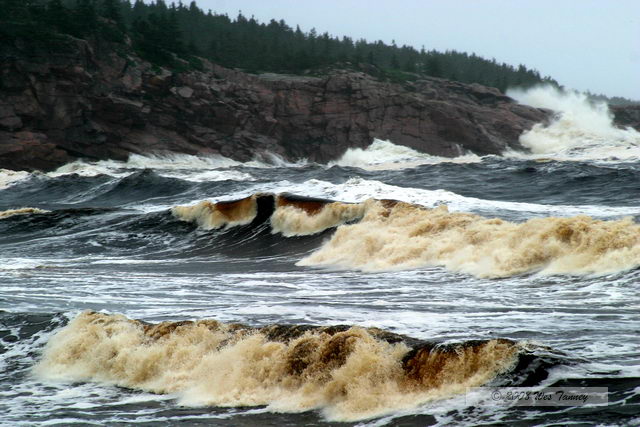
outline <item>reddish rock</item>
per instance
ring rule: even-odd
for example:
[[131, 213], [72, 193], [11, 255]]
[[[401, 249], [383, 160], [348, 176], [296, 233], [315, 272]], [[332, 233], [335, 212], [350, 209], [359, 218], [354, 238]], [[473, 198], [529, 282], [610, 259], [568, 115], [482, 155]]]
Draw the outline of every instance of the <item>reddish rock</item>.
[[16, 170], [31, 170], [35, 169], [48, 170], [59, 166], [72, 160], [70, 156], [63, 150], [59, 149], [55, 144], [48, 141], [47, 136], [43, 134], [24, 131], [13, 133], [4, 132], [0, 131], [0, 168]]
[[378, 137], [434, 155], [454, 156], [467, 152], [482, 154], [498, 154], [508, 147], [517, 147], [519, 134], [548, 117], [546, 112], [517, 104], [496, 89], [433, 78], [424, 78], [402, 84], [381, 81], [363, 72], [335, 70], [322, 77], [312, 77], [268, 74], [256, 76], [224, 68], [204, 60], [204, 72], [175, 73], [154, 67], [132, 54], [121, 56], [103, 46], [99, 49], [83, 40], [72, 40], [69, 54], [35, 53], [22, 42], [9, 46], [0, 46], [2, 56], [9, 59], [0, 64], [0, 168], [23, 169], [51, 169], [75, 158], [104, 159], [108, 158], [123, 159], [130, 153], [178, 152], [192, 154], [218, 153], [244, 162], [268, 151], [292, 159], [303, 157], [322, 162], [337, 158], [350, 147], [365, 147]]

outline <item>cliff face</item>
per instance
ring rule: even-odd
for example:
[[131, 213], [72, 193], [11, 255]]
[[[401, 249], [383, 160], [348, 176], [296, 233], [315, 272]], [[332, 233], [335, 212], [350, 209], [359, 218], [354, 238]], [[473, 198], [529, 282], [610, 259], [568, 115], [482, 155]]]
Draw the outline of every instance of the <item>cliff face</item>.
[[3, 47], [0, 71], [0, 168], [21, 169], [50, 169], [77, 158], [104, 159], [125, 159], [129, 153], [176, 152], [190, 154], [219, 154], [239, 160], [248, 160], [264, 152], [276, 153], [290, 159], [303, 157], [322, 162], [337, 158], [349, 147], [366, 147], [375, 138], [386, 139], [430, 154], [453, 156], [469, 151], [480, 154], [498, 153], [507, 147], [517, 146], [519, 134], [548, 117], [546, 112], [517, 104], [494, 88], [429, 78], [401, 84], [384, 82], [362, 72], [335, 70], [322, 77], [309, 77], [278, 75], [250, 75], [205, 62], [203, 71], [173, 73], [144, 62], [121, 45], [119, 54], [114, 48], [98, 47], [83, 40], [71, 40], [65, 52], [52, 53], [21, 44]]

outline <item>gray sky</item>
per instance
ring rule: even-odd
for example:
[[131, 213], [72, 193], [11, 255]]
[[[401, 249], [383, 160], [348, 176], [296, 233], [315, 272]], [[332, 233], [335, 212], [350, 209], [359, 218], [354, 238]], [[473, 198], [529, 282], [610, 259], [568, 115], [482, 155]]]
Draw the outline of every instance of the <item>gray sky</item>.
[[515, 65], [522, 63], [556, 79], [567, 87], [615, 96], [640, 99], [640, 0], [367, 0], [195, 0], [200, 7], [235, 18], [240, 9], [247, 18], [252, 15], [261, 22], [268, 22], [271, 18], [284, 20], [291, 26], [299, 25], [305, 33], [313, 27], [320, 33], [326, 31], [335, 36], [347, 35], [355, 39], [380, 40], [389, 43], [394, 39], [398, 45], [404, 44], [438, 50], [456, 49]]

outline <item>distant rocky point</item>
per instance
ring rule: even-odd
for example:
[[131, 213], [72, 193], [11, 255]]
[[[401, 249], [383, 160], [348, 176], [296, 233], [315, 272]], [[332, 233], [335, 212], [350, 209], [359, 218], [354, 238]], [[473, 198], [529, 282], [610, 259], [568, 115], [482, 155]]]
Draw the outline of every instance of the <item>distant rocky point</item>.
[[[71, 39], [65, 52], [53, 53], [18, 40], [11, 46], [2, 46], [0, 69], [0, 168], [19, 170], [50, 170], [75, 159], [126, 159], [130, 153], [182, 153], [196, 155], [220, 154], [244, 162], [269, 151], [288, 159], [307, 158], [312, 161], [325, 162], [339, 157], [350, 147], [366, 147], [377, 137], [430, 154], [453, 157], [463, 153], [498, 154], [508, 147], [518, 147], [519, 134], [549, 117], [547, 112], [518, 104], [494, 88], [435, 78], [420, 78], [412, 82], [392, 83], [361, 72], [335, 69], [320, 77], [269, 74], [253, 75], [221, 67], [204, 60], [202, 70], [177, 73], [146, 63], [130, 51], [107, 49], [79, 39]], [[638, 114], [615, 110], [622, 123], [638, 126]]]
[[640, 131], [640, 103], [635, 105], [617, 106], [609, 106], [611, 112], [612, 112], [615, 124], [621, 127], [630, 127], [636, 130]]

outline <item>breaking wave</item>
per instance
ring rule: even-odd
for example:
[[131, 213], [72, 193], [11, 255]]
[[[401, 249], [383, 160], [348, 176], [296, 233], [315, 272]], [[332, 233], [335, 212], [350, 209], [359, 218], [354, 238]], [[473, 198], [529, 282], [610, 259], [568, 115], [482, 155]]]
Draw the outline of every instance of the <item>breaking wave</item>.
[[198, 156], [183, 154], [168, 154], [160, 155], [146, 154], [148, 155], [131, 154], [127, 161], [107, 160], [94, 161], [82, 160], [77, 160], [64, 165], [53, 171], [45, 173], [39, 172], [14, 171], [0, 168], [0, 189], [8, 187], [17, 182], [36, 176], [45, 176], [51, 178], [56, 178], [71, 175], [85, 177], [94, 177], [102, 175], [121, 178], [143, 170], [154, 170], [158, 175], [171, 178], [178, 178], [194, 182], [205, 182], [231, 180], [238, 181], [252, 181], [256, 179], [249, 172], [233, 169], [240, 167], [258, 169], [281, 167], [299, 167], [304, 166], [308, 163], [303, 159], [296, 162], [288, 162], [278, 155], [271, 153], [264, 153], [261, 158], [247, 162], [241, 162], [219, 155]]
[[[56, 176], [74, 173], [83, 176], [94, 176], [100, 174], [112, 175], [125, 172], [129, 170], [152, 169], [163, 175], [173, 173], [177, 176], [186, 171], [200, 171], [224, 169], [241, 166], [252, 168], [293, 167], [307, 164], [304, 160], [294, 163], [288, 162], [276, 154], [266, 153], [259, 159], [243, 163], [220, 155], [199, 156], [183, 154], [145, 155], [131, 154], [126, 162], [111, 160], [105, 160], [90, 162], [79, 160], [65, 165], [50, 173], [51, 176]], [[211, 178], [202, 175], [202, 179]]]
[[329, 242], [317, 251], [300, 261], [298, 265], [315, 266], [324, 265], [373, 271], [414, 268], [429, 266], [443, 266], [452, 271], [458, 271], [481, 277], [506, 277], [524, 273], [539, 272], [545, 274], [601, 274], [634, 268], [640, 265], [640, 226], [628, 218], [616, 221], [599, 221], [586, 216], [566, 218], [549, 217], [532, 219], [521, 224], [464, 213], [450, 213], [444, 205], [433, 210], [399, 202], [390, 207], [376, 201], [371, 201], [364, 217], [359, 223], [339, 227]]
[[463, 393], [470, 387], [480, 386], [512, 371], [531, 371], [535, 357], [530, 344], [503, 339], [475, 340], [458, 343], [440, 344], [418, 340], [377, 329], [349, 326], [274, 325], [258, 328], [209, 320], [170, 322], [151, 324], [116, 315], [84, 311], [51, 338], [45, 348], [42, 359], [33, 371], [42, 379], [69, 381], [94, 381], [158, 393], [173, 393], [186, 405], [249, 406], [266, 405], [269, 410], [280, 412], [299, 412], [318, 408], [328, 420], [354, 421], [414, 407], [423, 403]]
[[31, 175], [25, 171], [15, 171], [7, 169], [0, 169], [0, 190], [1, 190], [10, 186], [17, 182], [18, 182], [29, 177]]
[[217, 155], [205, 156], [197, 156], [182, 154], [148, 155], [131, 154], [127, 161], [104, 160], [92, 162], [79, 160], [60, 167], [56, 171], [51, 173], [52, 177], [67, 174], [77, 174], [83, 176], [94, 176], [100, 174], [108, 174], [116, 173], [120, 170], [141, 169], [152, 169], [161, 171], [187, 169], [213, 169], [226, 168], [240, 165], [240, 163], [225, 157]]
[[293, 236], [300, 236], [316, 234], [344, 223], [356, 220], [362, 217], [364, 213], [364, 205], [336, 202], [330, 200], [286, 194], [273, 195], [268, 193], [264, 193], [233, 201], [223, 201], [215, 203], [208, 201], [203, 201], [193, 205], [173, 207], [172, 212], [175, 217], [181, 220], [195, 223], [200, 227], [206, 230], [231, 227], [269, 221], [273, 233], [280, 233], [286, 237]]
[[18, 215], [28, 215], [37, 214], [48, 213], [49, 211], [37, 208], [32, 208], [29, 207], [25, 208], [11, 209], [0, 211], [0, 220], [3, 219]]
[[[586, 95], [572, 91], [562, 91], [550, 86], [541, 86], [526, 90], [510, 90], [507, 94], [519, 102], [533, 107], [549, 109], [556, 113], [550, 124], [538, 124], [520, 136], [520, 143], [531, 152], [534, 158], [542, 158], [551, 157], [558, 160], [634, 160], [640, 158], [640, 133], [631, 128], [622, 129], [615, 126], [610, 112], [606, 103], [596, 103], [589, 100]], [[510, 157], [531, 157], [520, 153], [510, 152], [505, 154]]]
[[482, 158], [474, 154], [469, 154], [460, 156], [453, 158], [447, 158], [425, 154], [404, 146], [396, 145], [389, 141], [384, 140], [374, 139], [373, 143], [365, 149], [357, 148], [351, 148], [346, 151], [339, 160], [330, 162], [329, 166], [335, 165], [345, 167], [358, 167], [363, 169], [376, 170], [410, 168], [425, 164], [436, 164], [446, 162], [465, 163], [480, 162]]
[[269, 223], [272, 232], [288, 236], [316, 234], [328, 229], [337, 228], [329, 241], [316, 251], [298, 262], [300, 266], [327, 266], [368, 271], [379, 271], [437, 266], [481, 277], [506, 277], [524, 273], [561, 274], [602, 274], [636, 268], [640, 263], [640, 226], [630, 218], [607, 221], [594, 219], [585, 215], [565, 218], [549, 217], [532, 219], [518, 223], [466, 213], [450, 212], [445, 205], [431, 209], [418, 205], [392, 200], [371, 199], [358, 203], [344, 203], [284, 194], [278, 195], [264, 193], [239, 200], [214, 203], [206, 201], [190, 206], [176, 206], [171, 211], [180, 220], [194, 223], [205, 229], [226, 228], [242, 225]]

